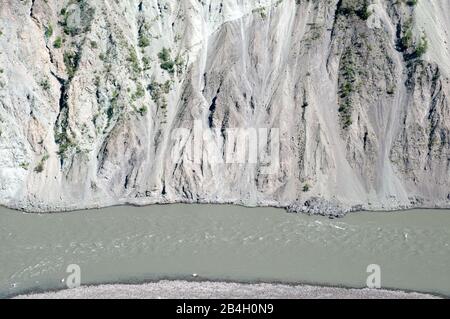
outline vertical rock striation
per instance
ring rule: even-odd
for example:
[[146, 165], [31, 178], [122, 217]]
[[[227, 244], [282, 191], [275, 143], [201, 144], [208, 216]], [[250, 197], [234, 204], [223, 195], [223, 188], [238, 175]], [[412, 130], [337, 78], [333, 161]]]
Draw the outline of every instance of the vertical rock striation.
[[[337, 215], [350, 210], [363, 208], [371, 210], [450, 206], [450, 83], [450, 2], [443, 0], [430, 1], [364, 0], [180, 0], [130, 0], [126, 1], [86, 0], [2, 0], [0, 7], [0, 204], [30, 211], [58, 211], [130, 203], [139, 205], [176, 202], [207, 202], [281, 206], [293, 211]], [[267, 172], [267, 162], [228, 163], [226, 155], [228, 146], [241, 146], [230, 138], [230, 129], [254, 128], [259, 138], [258, 153], [280, 155], [274, 170]], [[199, 127], [211, 134], [210, 142], [195, 133]], [[183, 131], [185, 139], [173, 138]]]

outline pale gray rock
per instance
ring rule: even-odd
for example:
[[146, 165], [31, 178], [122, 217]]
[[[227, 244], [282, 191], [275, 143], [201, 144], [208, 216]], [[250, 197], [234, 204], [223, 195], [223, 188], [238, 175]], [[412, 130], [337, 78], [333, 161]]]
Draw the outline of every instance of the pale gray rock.
[[[355, 209], [386, 210], [414, 207], [450, 207], [450, 111], [449, 106], [450, 34], [450, 2], [446, 0], [420, 1], [415, 5], [395, 0], [206, 0], [132, 0], [126, 1], [88, 0], [3, 0], [0, 6], [0, 204], [30, 211], [60, 211], [123, 204], [139, 205], [176, 202], [233, 203], [254, 206], [290, 207], [292, 211], [338, 215]], [[211, 163], [205, 158], [212, 152], [205, 141], [195, 139], [195, 121], [200, 121], [202, 127], [215, 129], [217, 158], [223, 160], [229, 137], [227, 128], [279, 129], [279, 167], [268, 175], [264, 163], [231, 164]], [[191, 140], [203, 146], [197, 161], [192, 161]], [[173, 138], [181, 127], [188, 133], [187, 139], [181, 141]], [[268, 154], [272, 148], [270, 136], [261, 143]], [[181, 161], [171, 156], [179, 147]]]
[[53, 292], [17, 296], [15, 299], [441, 299], [439, 297], [428, 294], [380, 289], [353, 289], [333, 287], [324, 287], [304, 285], [290, 285], [263, 283], [257, 284], [251, 284], [216, 282], [161, 281], [139, 285], [113, 285], [85, 286], [73, 289], [69, 289]]

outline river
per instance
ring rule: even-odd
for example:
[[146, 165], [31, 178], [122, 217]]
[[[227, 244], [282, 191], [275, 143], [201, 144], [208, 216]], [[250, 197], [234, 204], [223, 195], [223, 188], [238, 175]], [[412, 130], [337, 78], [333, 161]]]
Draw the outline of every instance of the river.
[[324, 217], [289, 214], [282, 209], [268, 208], [249, 208], [227, 205], [199, 205], [176, 204], [141, 207], [113, 207], [105, 209], [53, 214], [27, 214], [0, 207], [0, 298], [30, 292], [64, 289], [67, 265], [76, 264], [81, 268], [81, 284], [124, 283], [139, 283], [165, 279], [213, 280], [251, 282], [303, 283], [360, 288], [366, 285], [368, 265], [375, 264], [380, 266], [382, 288], [409, 290], [450, 296], [450, 210], [418, 210], [390, 213], [353, 213], [342, 219], [328, 219]]

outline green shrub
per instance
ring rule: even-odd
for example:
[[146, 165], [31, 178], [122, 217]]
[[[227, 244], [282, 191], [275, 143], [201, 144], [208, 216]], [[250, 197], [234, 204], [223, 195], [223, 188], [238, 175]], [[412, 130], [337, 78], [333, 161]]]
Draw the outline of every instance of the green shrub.
[[65, 66], [66, 66], [66, 71], [70, 79], [71, 78], [75, 75], [76, 70], [77, 70], [80, 57], [79, 53], [71, 52], [65, 52], [63, 57]]
[[144, 35], [141, 35], [139, 39], [139, 47], [144, 48], [149, 46], [150, 45], [150, 41], [149, 38]]
[[45, 27], [45, 36], [47, 39], [51, 37], [53, 34], [53, 28], [51, 24]]
[[144, 97], [145, 93], [145, 91], [143, 87], [139, 82], [138, 84], [135, 92], [132, 96], [132, 100], [134, 101], [143, 97]]
[[413, 34], [412, 29], [408, 29], [405, 33], [403, 37], [401, 39], [401, 48], [404, 52], [405, 51], [412, 46], [413, 42]]
[[134, 49], [129, 49], [129, 55], [127, 60], [131, 63], [131, 67], [134, 72], [137, 73], [141, 72], [141, 70], [138, 58], [136, 53]]
[[170, 52], [168, 49], [164, 48], [163, 48], [161, 52], [158, 55], [159, 58], [161, 62], [160, 67], [164, 70], [168, 71], [170, 73], [174, 73], [175, 62], [171, 59]]
[[148, 111], [147, 107], [146, 106], [142, 106], [138, 111], [138, 113], [142, 116], [144, 116]]
[[48, 78], [46, 78], [42, 80], [39, 84], [44, 90], [48, 91], [50, 88], [50, 84]]
[[163, 48], [159, 54], [158, 55], [159, 59], [163, 62], [165, 62], [169, 61], [171, 57], [170, 56], [170, 52], [167, 48]]
[[173, 73], [174, 71], [174, 65], [175, 65], [173, 61], [169, 61], [161, 63], [160, 67], [164, 70], [168, 71], [169, 73]]
[[57, 37], [55, 41], [53, 43], [54, 48], [61, 48], [62, 46], [62, 39], [61, 37]]
[[35, 172], [38, 173], [42, 173], [44, 169], [43, 164], [41, 161], [35, 168]]
[[[47, 154], [45, 154], [37, 165], [34, 170], [37, 173], [42, 173], [44, 170], [44, 166], [45, 162], [49, 159], [49, 155]], [[28, 163], [27, 166], [28, 168]]]
[[142, 59], [143, 67], [144, 65], [144, 70], [148, 70], [150, 69], [150, 65], [151, 63], [148, 57], [144, 56]]
[[420, 57], [424, 55], [427, 52], [428, 48], [428, 41], [424, 35], [420, 40], [416, 48], [415, 53], [416, 57]]

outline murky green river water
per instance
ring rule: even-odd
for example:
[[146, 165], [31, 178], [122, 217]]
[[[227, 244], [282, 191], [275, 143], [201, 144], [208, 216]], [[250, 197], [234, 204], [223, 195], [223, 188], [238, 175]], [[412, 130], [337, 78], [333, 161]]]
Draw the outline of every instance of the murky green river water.
[[339, 220], [290, 214], [275, 208], [249, 208], [221, 205], [168, 205], [139, 208], [131, 207], [119, 207], [70, 213], [38, 215], [22, 213], [0, 208], [0, 298], [26, 292], [65, 288], [66, 267], [72, 263], [81, 266], [81, 284], [142, 282], [162, 279], [187, 279], [198, 273], [198, 279], [227, 280], [248, 282], [261, 281], [365, 287], [368, 264], [378, 264], [381, 268], [381, 283], [383, 288], [395, 288], [437, 293], [450, 296], [450, 211], [424, 210], [390, 213], [356, 213]]

